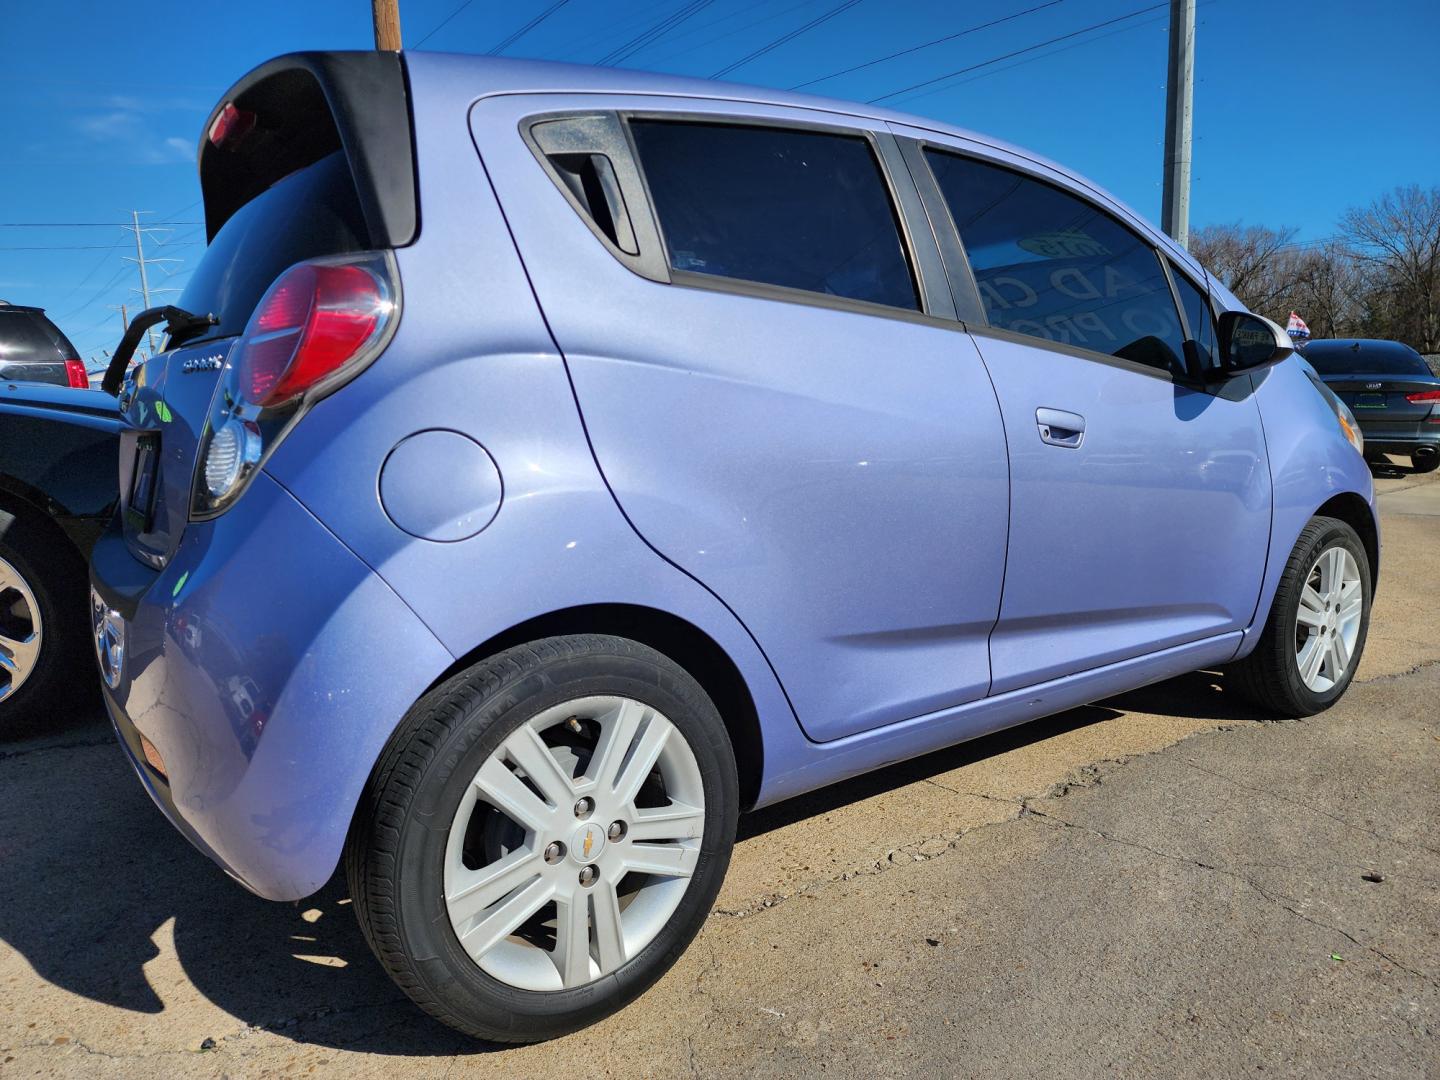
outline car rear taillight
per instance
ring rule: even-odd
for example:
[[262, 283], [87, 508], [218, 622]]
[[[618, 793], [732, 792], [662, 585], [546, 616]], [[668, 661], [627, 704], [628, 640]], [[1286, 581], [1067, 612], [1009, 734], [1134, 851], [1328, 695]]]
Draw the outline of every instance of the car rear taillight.
[[257, 118], [255, 112], [239, 109], [232, 103], [227, 102], [215, 118], [208, 131], [208, 140], [215, 147], [237, 140], [247, 134], [254, 128]]
[[68, 387], [89, 389], [90, 385], [88, 373], [83, 362], [77, 359], [68, 359], [64, 361]]
[[191, 508], [192, 518], [212, 517], [234, 504], [256, 471], [311, 404], [355, 375], [382, 351], [398, 319], [398, 280], [391, 254], [382, 252], [307, 261], [289, 268], [273, 283], [253, 311], [244, 333], [229, 353], [201, 443]]
[[1406, 400], [1412, 404], [1435, 403], [1440, 403], [1440, 389], [1413, 393], [1406, 395]]
[[294, 400], [344, 366], [365, 348], [388, 317], [390, 306], [386, 290], [375, 275], [362, 266], [303, 263], [287, 271], [271, 288], [255, 311], [239, 350], [239, 391], [247, 401], [263, 407], [272, 407]]

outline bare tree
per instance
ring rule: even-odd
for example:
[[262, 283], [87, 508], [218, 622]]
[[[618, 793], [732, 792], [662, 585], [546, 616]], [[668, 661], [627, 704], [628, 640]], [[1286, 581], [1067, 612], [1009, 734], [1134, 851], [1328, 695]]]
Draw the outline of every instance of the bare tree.
[[1262, 313], [1283, 324], [1292, 310], [1297, 310], [1314, 289], [1317, 266], [1317, 255], [1293, 244], [1295, 230], [1291, 228], [1274, 229], [1233, 223], [1207, 226], [1191, 232], [1189, 249], [1204, 266], [1252, 310]]
[[1363, 332], [1366, 311], [1364, 300], [1366, 282], [1362, 268], [1352, 252], [1342, 243], [1331, 241], [1302, 255], [1307, 268], [1296, 290], [1293, 309], [1302, 314], [1315, 337], [1343, 337]]
[[1341, 229], [1364, 268], [1371, 293], [1368, 306], [1375, 321], [1389, 325], [1389, 335], [1405, 340], [1423, 353], [1440, 352], [1440, 187], [1422, 188], [1414, 185], [1399, 187], [1364, 207], [1349, 210], [1342, 220]]

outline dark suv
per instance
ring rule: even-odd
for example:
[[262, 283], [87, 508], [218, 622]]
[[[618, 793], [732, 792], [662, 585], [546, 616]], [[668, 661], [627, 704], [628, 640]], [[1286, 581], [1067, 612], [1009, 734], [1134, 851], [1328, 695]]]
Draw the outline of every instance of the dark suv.
[[0, 381], [40, 382], [79, 388], [89, 388], [88, 374], [73, 345], [45, 314], [43, 308], [15, 305], [0, 301]]

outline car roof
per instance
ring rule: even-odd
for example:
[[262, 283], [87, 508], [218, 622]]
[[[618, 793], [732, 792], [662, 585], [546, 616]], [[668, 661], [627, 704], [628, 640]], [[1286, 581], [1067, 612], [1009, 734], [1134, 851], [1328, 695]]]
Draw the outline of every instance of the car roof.
[[1206, 273], [1190, 253], [1163, 234], [1160, 229], [1102, 187], [1044, 156], [994, 137], [922, 116], [904, 113], [873, 104], [759, 86], [637, 70], [441, 52], [411, 51], [404, 53], [412, 84], [463, 86], [476, 98], [504, 94], [577, 93], [605, 93], [700, 98], [805, 109], [919, 128], [972, 143], [1037, 167], [1104, 203], [1143, 228], [1164, 247], [1169, 255], [1198, 277]]

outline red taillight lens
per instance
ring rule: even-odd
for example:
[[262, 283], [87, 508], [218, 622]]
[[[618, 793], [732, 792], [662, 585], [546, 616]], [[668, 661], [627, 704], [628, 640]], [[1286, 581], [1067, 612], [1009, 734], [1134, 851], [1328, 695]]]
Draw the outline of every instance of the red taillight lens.
[[1411, 403], [1417, 404], [1428, 403], [1440, 403], [1440, 389], [1435, 390], [1419, 392], [1406, 395], [1406, 400]]
[[68, 359], [64, 362], [69, 387], [89, 389], [90, 385], [88, 373], [83, 362], [77, 359]]
[[256, 113], [239, 109], [232, 103], [226, 103], [211, 125], [208, 134], [208, 139], [212, 145], [218, 147], [225, 143], [242, 137], [254, 127], [256, 122]]
[[390, 309], [385, 288], [372, 272], [359, 266], [306, 263], [294, 267], [277, 280], [260, 303], [245, 334], [239, 366], [239, 391], [250, 403], [273, 407], [292, 400], [351, 360], [376, 335]]

